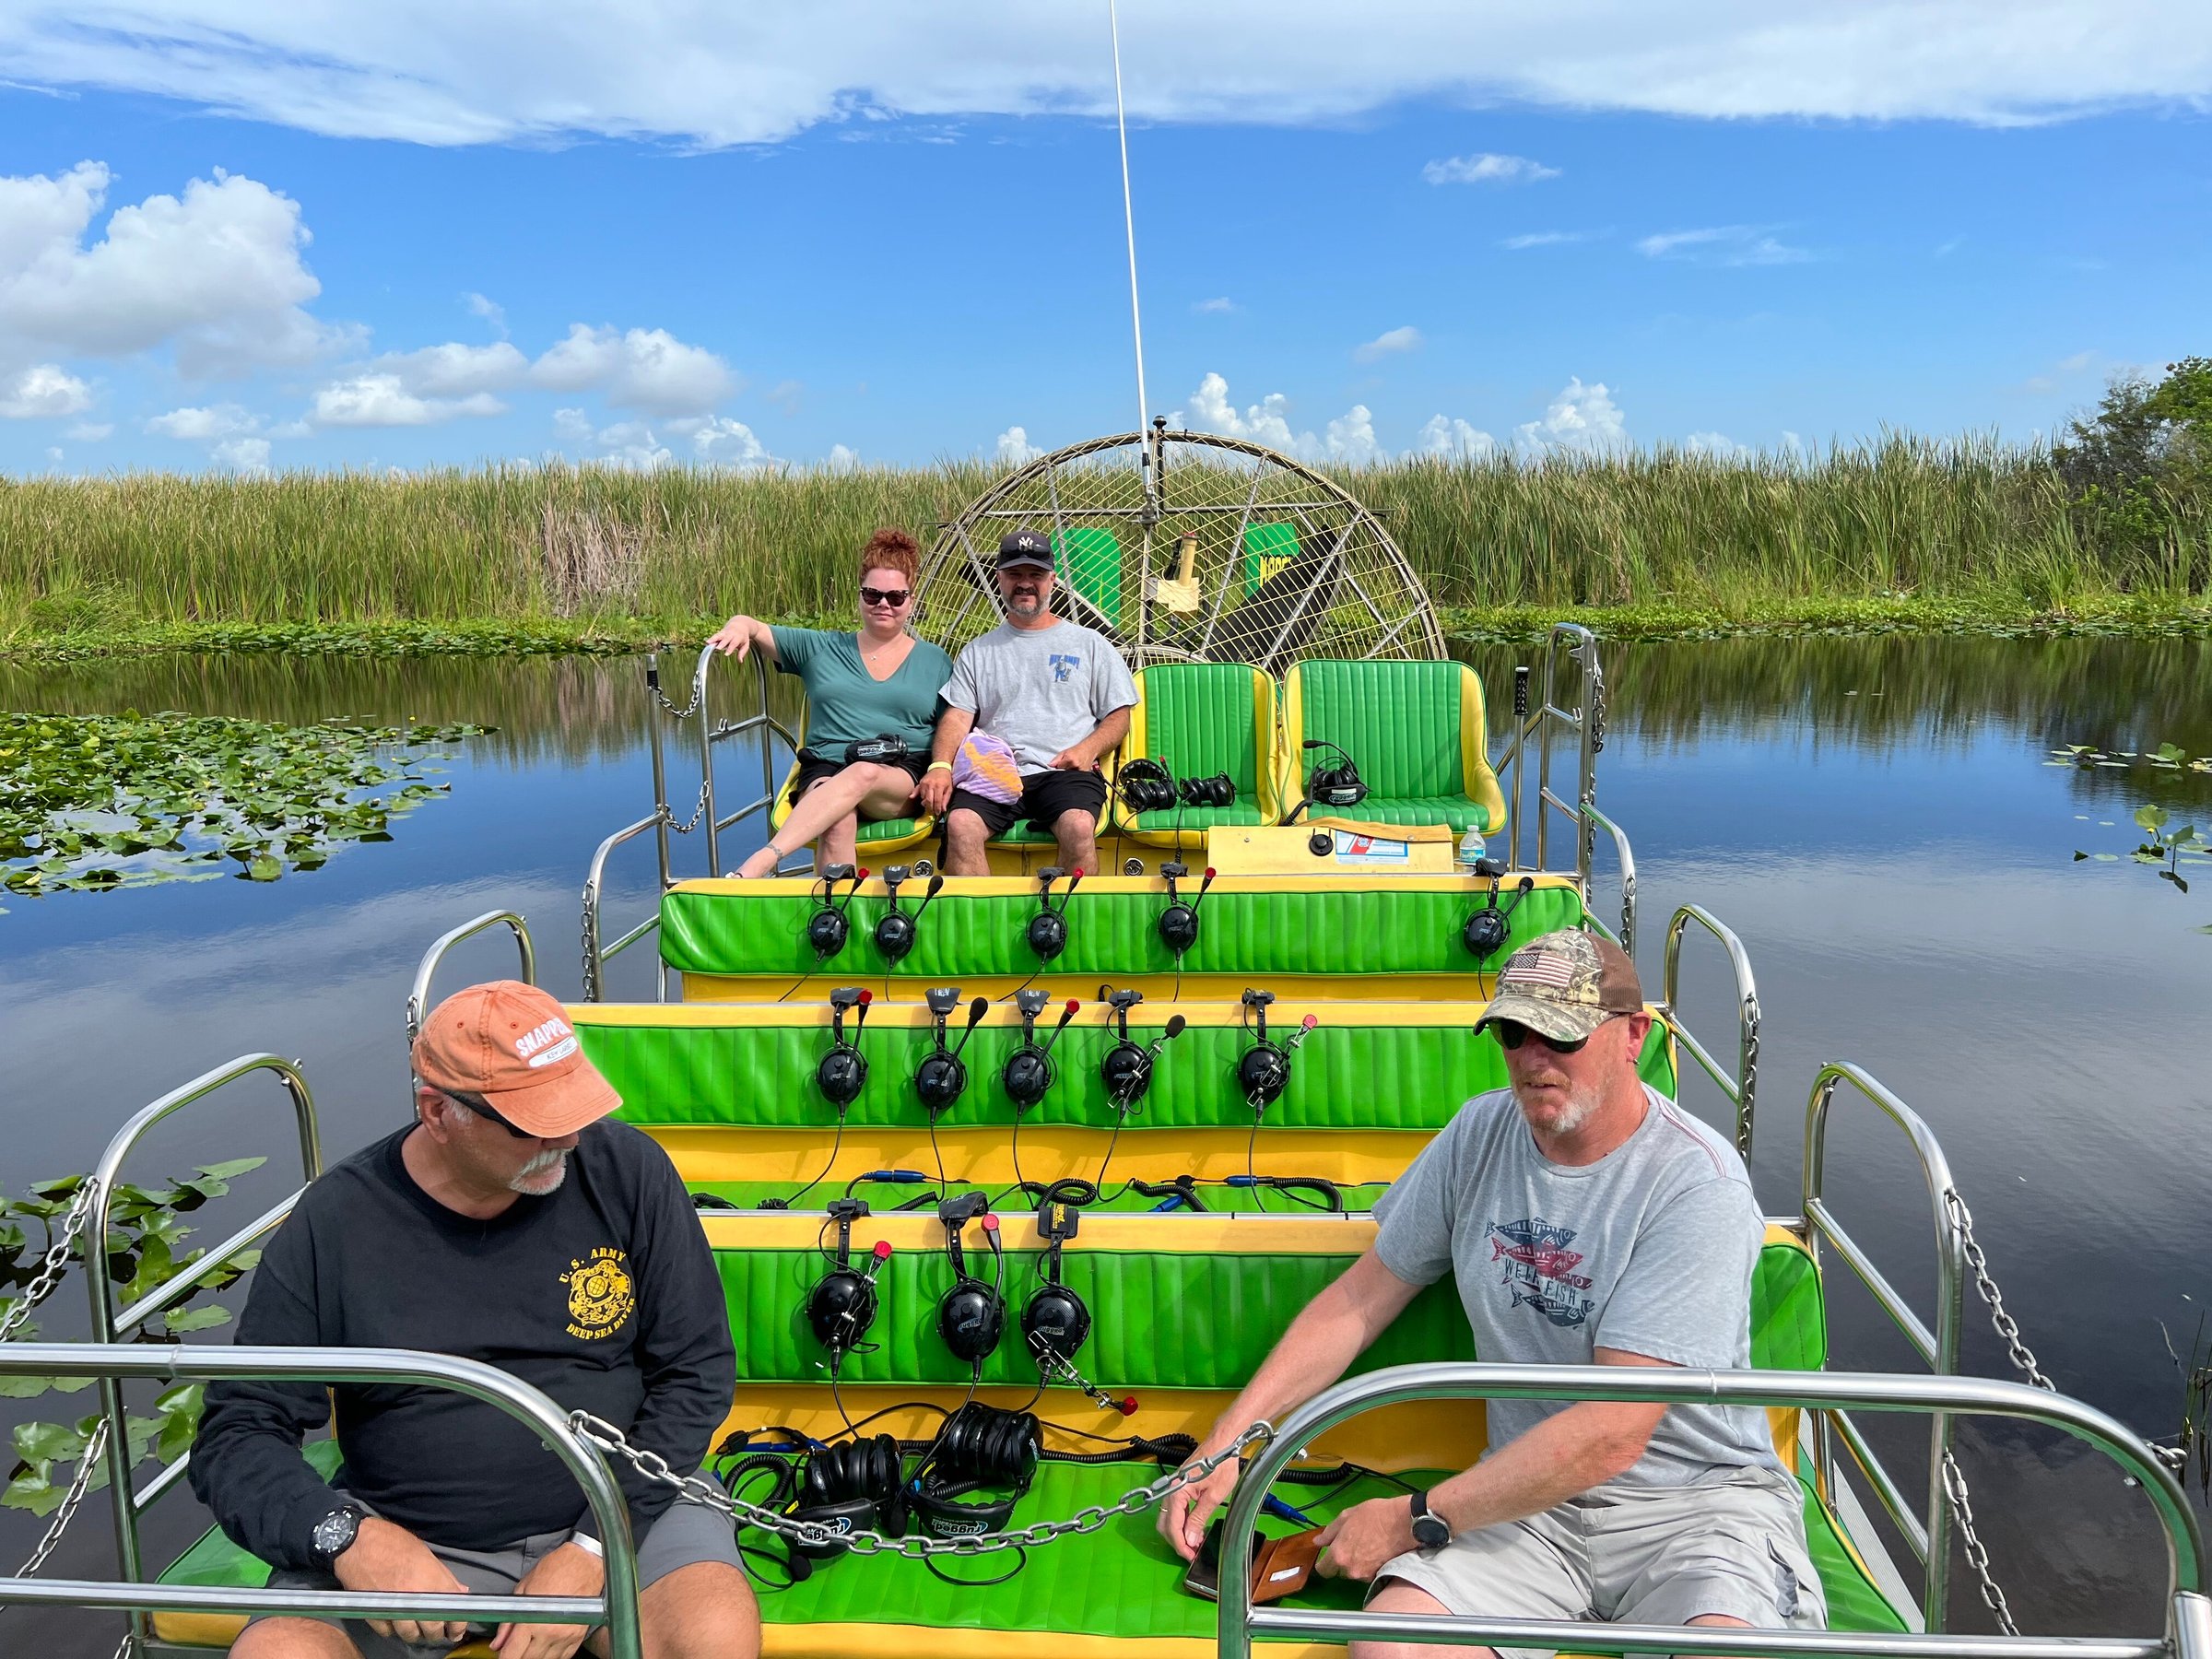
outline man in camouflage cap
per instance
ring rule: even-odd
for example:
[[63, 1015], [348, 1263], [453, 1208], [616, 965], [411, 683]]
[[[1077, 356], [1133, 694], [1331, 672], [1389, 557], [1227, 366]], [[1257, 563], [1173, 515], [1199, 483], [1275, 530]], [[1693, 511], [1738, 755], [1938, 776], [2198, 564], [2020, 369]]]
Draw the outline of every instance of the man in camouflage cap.
[[[1276, 1420], [1333, 1382], [1423, 1288], [1451, 1272], [1486, 1361], [1734, 1369], [1749, 1366], [1749, 1290], [1765, 1228], [1734, 1147], [1642, 1082], [1638, 1066], [1653, 1028], [1632, 961], [1611, 941], [1570, 929], [1534, 939], [1506, 959], [1478, 1025], [1500, 1041], [1511, 1087], [1469, 1100], [1376, 1205], [1376, 1244], [1301, 1312], [1196, 1453], [1215, 1453], [1254, 1419]], [[1356, 1505], [1323, 1532], [1322, 1571], [1371, 1581], [1368, 1606], [1379, 1612], [1818, 1630], [1825, 1620], [1820, 1587], [1807, 1555], [1796, 1483], [1776, 1458], [1763, 1411], [1742, 1406], [1490, 1400], [1487, 1455], [1429, 1490]], [[1188, 1559], [1237, 1478], [1233, 1462], [1163, 1505], [1162, 1533]], [[1428, 1659], [1491, 1650], [1353, 1642], [1353, 1659]]]

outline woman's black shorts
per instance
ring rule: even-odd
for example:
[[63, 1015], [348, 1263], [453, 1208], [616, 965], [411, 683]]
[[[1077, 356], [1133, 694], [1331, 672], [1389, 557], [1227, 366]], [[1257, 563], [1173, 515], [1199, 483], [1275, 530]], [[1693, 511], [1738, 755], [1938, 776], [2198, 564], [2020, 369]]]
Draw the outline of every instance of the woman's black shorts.
[[[811, 750], [802, 750], [799, 757], [797, 775], [794, 786], [793, 796], [794, 800], [806, 794], [815, 783], [835, 776], [846, 769], [846, 763], [840, 758], [824, 758]], [[924, 773], [929, 764], [930, 756], [925, 752], [912, 752], [899, 759], [880, 763], [902, 768], [918, 782]]]

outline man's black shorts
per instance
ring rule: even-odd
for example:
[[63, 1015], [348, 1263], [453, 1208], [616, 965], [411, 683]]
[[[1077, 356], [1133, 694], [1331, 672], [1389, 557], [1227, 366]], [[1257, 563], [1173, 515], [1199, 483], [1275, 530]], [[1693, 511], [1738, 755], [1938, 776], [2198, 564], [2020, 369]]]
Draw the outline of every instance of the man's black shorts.
[[1023, 793], [1018, 803], [1003, 803], [956, 788], [951, 796], [947, 810], [969, 809], [982, 818], [990, 837], [1001, 837], [1018, 819], [1025, 819], [1042, 831], [1050, 834], [1059, 816], [1070, 810], [1087, 810], [1096, 820], [1102, 817], [1109, 791], [1102, 774], [1091, 771], [1050, 770], [1023, 775]]

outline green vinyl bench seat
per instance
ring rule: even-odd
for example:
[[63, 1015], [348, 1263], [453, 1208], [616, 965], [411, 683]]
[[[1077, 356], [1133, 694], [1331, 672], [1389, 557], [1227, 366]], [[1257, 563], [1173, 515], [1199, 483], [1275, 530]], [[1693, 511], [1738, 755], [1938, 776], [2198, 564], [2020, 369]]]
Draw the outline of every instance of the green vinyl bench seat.
[[1138, 842], [1186, 851], [1205, 849], [1209, 828], [1271, 825], [1280, 821], [1283, 809], [1275, 681], [1260, 670], [1241, 664], [1163, 664], [1146, 666], [1135, 676], [1138, 697], [1121, 751], [1122, 764], [1139, 758], [1159, 760], [1178, 781], [1227, 774], [1236, 796], [1227, 806], [1178, 805], [1166, 810], [1131, 811], [1118, 793], [1114, 804], [1113, 827]]
[[1355, 763], [1369, 794], [1358, 806], [1308, 809], [1320, 821], [1397, 826], [1441, 825], [1458, 834], [1472, 828], [1492, 836], [1505, 826], [1506, 808], [1501, 790], [1486, 756], [1487, 727], [1482, 683], [1471, 666], [1454, 662], [1312, 660], [1292, 665], [1284, 681], [1284, 752], [1291, 763], [1305, 769], [1338, 763], [1329, 750], [1306, 751], [1308, 740], [1336, 745]]
[[[1102, 1432], [1165, 1433], [1211, 1421], [1305, 1301], [1372, 1241], [1368, 1220], [1174, 1222], [1161, 1218], [1090, 1218], [1065, 1252], [1064, 1275], [1098, 1317], [1081, 1365], [1108, 1392], [1136, 1391], [1141, 1409], [1125, 1427], [1067, 1389], [1050, 1389], [1036, 1406], [1048, 1422]], [[1202, 1659], [1212, 1652], [1212, 1607], [1179, 1594], [1181, 1569], [1143, 1513], [1038, 1549], [1005, 1585], [955, 1588], [933, 1577], [920, 1562], [851, 1557], [825, 1565], [794, 1590], [761, 1596], [768, 1653], [781, 1659], [940, 1652], [946, 1631], [989, 1632], [992, 1654], [1134, 1655], [1140, 1659]], [[817, 1216], [765, 1214], [706, 1218], [737, 1348], [739, 1387], [725, 1430], [780, 1423], [817, 1436], [835, 1430], [837, 1410], [802, 1312], [806, 1292], [823, 1270]], [[856, 1255], [880, 1238], [892, 1241], [874, 1350], [847, 1358], [841, 1407], [853, 1416], [910, 1396], [954, 1406], [967, 1394], [968, 1371], [934, 1335], [934, 1303], [950, 1278], [934, 1217], [865, 1217], [854, 1228]], [[1753, 1284], [1753, 1365], [1814, 1371], [1826, 1362], [1826, 1331], [1816, 1268], [1794, 1236], [1771, 1228]], [[1778, 1414], [1778, 1447], [1806, 1486], [1807, 1535], [1837, 1630], [1897, 1631], [1905, 1626], [1867, 1579], [1813, 1488], [1796, 1447], [1794, 1414]], [[1323, 1464], [1343, 1456], [1422, 1482], [1478, 1451], [1480, 1413], [1449, 1402], [1450, 1446], [1395, 1431], [1358, 1439], [1361, 1418], [1312, 1448]], [[1426, 1289], [1355, 1368], [1472, 1358], [1468, 1331], [1449, 1280]], [[1014, 1519], [1024, 1524], [1109, 1502], [1159, 1473], [1157, 1464], [1135, 1461], [1093, 1465], [1046, 1461]], [[267, 1570], [217, 1533], [207, 1534], [163, 1574], [163, 1583], [258, 1587]], [[1395, 1486], [1371, 1476], [1338, 1488], [1284, 1485], [1278, 1494], [1320, 1520]], [[1006, 1343], [985, 1365], [981, 1396], [1013, 1406], [1029, 1397], [1036, 1371]], [[1017, 1306], [1036, 1277], [1039, 1240], [1030, 1218], [1007, 1216], [1007, 1288]], [[221, 1647], [242, 1621], [159, 1615], [162, 1635], [188, 1644]], [[1355, 1606], [1350, 1587], [1318, 1583], [1304, 1605]], [[888, 1425], [903, 1437], [926, 1438], [926, 1417]], [[1341, 1650], [1270, 1644], [1288, 1658]], [[1091, 1445], [1048, 1430], [1048, 1450]], [[971, 1225], [969, 1261], [987, 1260]]]
[[[1467, 916], [1488, 902], [1489, 884], [1469, 877], [1335, 874], [1316, 877], [1222, 876], [1203, 899], [1199, 937], [1179, 964], [1156, 930], [1169, 899], [1163, 877], [1088, 876], [1069, 902], [1067, 945], [1039, 981], [1077, 984], [1212, 975], [1237, 975], [1239, 984], [1280, 990], [1286, 977], [1327, 977], [1334, 996], [1394, 995], [1434, 996], [1483, 994], [1475, 982], [1526, 940], [1589, 919], [1570, 876], [1543, 875], [1511, 911], [1507, 941], [1499, 953], [1478, 961], [1461, 938]], [[1041, 966], [1025, 933], [1040, 904], [1040, 882], [1010, 876], [949, 879], [921, 919], [912, 954], [888, 966], [874, 945], [872, 928], [888, 903], [879, 877], [863, 883], [847, 908], [851, 939], [835, 958], [819, 963], [806, 941], [806, 924], [819, 905], [820, 884], [803, 877], [682, 881], [662, 897], [658, 946], [665, 965], [684, 973], [687, 999], [818, 996], [837, 983], [934, 985], [996, 976], [1023, 980]], [[901, 888], [900, 908], [912, 912], [922, 900], [923, 883]], [[1196, 874], [1178, 886], [1186, 902], [1196, 894]]]

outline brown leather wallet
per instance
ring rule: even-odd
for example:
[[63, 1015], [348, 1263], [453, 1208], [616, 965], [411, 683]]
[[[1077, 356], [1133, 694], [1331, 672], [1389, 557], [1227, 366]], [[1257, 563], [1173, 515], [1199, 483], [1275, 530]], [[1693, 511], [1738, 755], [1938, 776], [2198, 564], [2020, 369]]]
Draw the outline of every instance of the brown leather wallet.
[[1268, 1540], [1254, 1558], [1251, 1600], [1256, 1605], [1276, 1601], [1304, 1589], [1312, 1578], [1321, 1552], [1319, 1527]]

